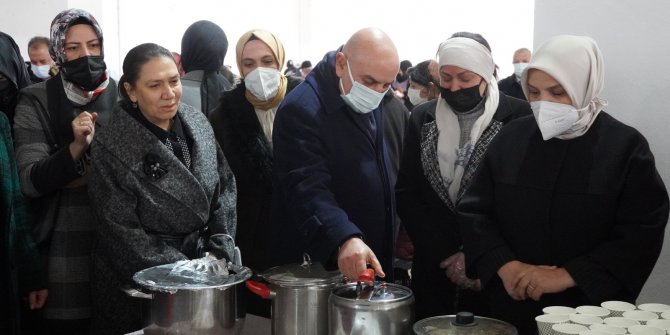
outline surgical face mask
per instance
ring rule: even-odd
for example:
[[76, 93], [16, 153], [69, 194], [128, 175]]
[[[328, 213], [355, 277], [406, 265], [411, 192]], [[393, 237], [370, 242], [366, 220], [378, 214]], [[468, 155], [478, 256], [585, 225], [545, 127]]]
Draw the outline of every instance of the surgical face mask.
[[520, 79], [522, 74], [524, 70], [528, 65], [528, 63], [525, 63], [521, 62], [519, 63], [515, 63], [513, 64], [514, 68], [514, 74], [518, 80], [519, 79]]
[[276, 96], [280, 83], [281, 74], [277, 69], [264, 67], [257, 67], [257, 68], [247, 74], [247, 75], [244, 79], [246, 89], [250, 92], [257, 98], [262, 101], [268, 101]]
[[52, 66], [48, 64], [39, 66], [34, 64], [31, 64], [31, 69], [34, 75], [39, 78], [42, 79], [46, 79], [50, 77], [49, 71], [51, 67]]
[[[386, 92], [378, 92], [354, 80], [347, 59], [348, 74], [352, 82], [352, 86], [350, 92], [346, 94], [341, 94], [341, 96], [346, 103], [355, 111], [361, 114], [368, 114], [379, 106]], [[340, 87], [343, 93], [344, 89], [342, 82], [340, 77]]]
[[105, 78], [106, 69], [106, 65], [102, 56], [84, 56], [61, 64], [61, 69], [64, 74], [66, 80], [79, 86], [87, 91], [92, 91], [96, 89]]
[[411, 88], [412, 87], [408, 88], [407, 95], [412, 105], [417, 105], [426, 101], [427, 101], [427, 98], [421, 97], [421, 89]]
[[467, 112], [471, 110], [479, 104], [483, 98], [480, 93], [480, 89], [481, 81], [480, 84], [474, 86], [469, 88], [464, 88], [453, 92], [448, 89], [441, 87], [440, 88], [441, 97], [447, 102], [454, 112], [463, 113]]
[[571, 128], [579, 119], [579, 110], [571, 105], [564, 104], [545, 101], [533, 101], [530, 104], [537, 123], [545, 141], [562, 134]]

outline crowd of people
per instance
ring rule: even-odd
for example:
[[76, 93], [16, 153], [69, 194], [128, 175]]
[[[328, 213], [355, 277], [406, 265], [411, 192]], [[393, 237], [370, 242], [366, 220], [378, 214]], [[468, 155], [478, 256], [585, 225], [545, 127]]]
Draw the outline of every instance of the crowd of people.
[[[237, 260], [259, 273], [273, 266], [300, 262], [304, 253], [352, 282], [369, 266], [386, 281], [393, 281], [397, 258], [411, 261], [411, 280], [417, 320], [466, 310], [513, 323], [522, 335], [536, 333], [534, 318], [547, 305], [597, 305], [606, 300], [635, 301], [659, 257], [669, 210], [669, 198], [644, 135], [605, 112], [608, 103], [602, 96], [605, 72], [601, 51], [592, 37], [563, 35], [550, 38], [534, 50], [518, 49], [513, 55], [514, 73], [500, 81], [489, 42], [477, 32], [457, 32], [437, 45], [437, 56], [414, 65], [400, 58], [393, 40], [379, 28], [362, 28], [314, 64], [305, 60], [299, 67], [288, 61], [280, 38], [270, 31], [255, 28], [243, 34], [234, 45], [238, 74], [234, 76], [224, 64], [229, 42], [222, 28], [210, 21], [196, 21], [184, 32], [179, 55], [151, 42], [132, 47], [123, 61], [123, 73], [117, 84], [106, 69], [103, 29], [88, 11], [68, 8], [53, 18], [49, 38], [33, 38], [28, 45], [30, 60], [25, 63], [13, 38], [0, 32], [0, 107], [3, 229], [1, 298], [11, 309], [0, 322], [2, 334], [123, 334], [146, 327], [139, 312], [140, 301], [128, 295], [134, 273], [149, 267], [197, 258]], [[269, 301], [242, 294], [246, 312], [271, 318]]]

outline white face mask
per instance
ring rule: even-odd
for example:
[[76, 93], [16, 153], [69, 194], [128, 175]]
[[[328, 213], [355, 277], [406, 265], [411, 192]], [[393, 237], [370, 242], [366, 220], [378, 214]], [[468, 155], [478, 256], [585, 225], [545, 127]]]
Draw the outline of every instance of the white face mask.
[[38, 66], [34, 64], [31, 64], [31, 69], [35, 76], [41, 79], [45, 79], [50, 77], [49, 72], [51, 65], [47, 64], [46, 65]]
[[545, 141], [562, 134], [573, 126], [579, 120], [579, 110], [570, 105], [545, 101], [533, 101], [530, 104], [537, 123]]
[[[347, 65], [349, 76], [353, 84], [349, 93], [347, 94], [341, 94], [341, 96], [345, 102], [357, 112], [363, 114], [369, 113], [379, 106], [386, 92], [378, 92], [363, 85], [353, 79], [348, 61], [347, 59]], [[343, 93], [344, 91], [341, 77], [340, 79], [340, 87]]]
[[408, 88], [407, 95], [412, 105], [417, 105], [427, 101], [427, 98], [422, 97], [420, 96], [421, 90], [419, 89], [413, 88], [409, 87], [411, 88]]
[[277, 69], [264, 67], [258, 67], [250, 72], [244, 79], [246, 89], [252, 93], [257, 98], [262, 101], [267, 101], [275, 97], [279, 87], [281, 74]]
[[528, 63], [525, 63], [521, 62], [519, 63], [515, 63], [513, 64], [514, 68], [514, 74], [518, 80], [519, 79], [520, 79], [522, 74], [524, 70], [528, 65]]

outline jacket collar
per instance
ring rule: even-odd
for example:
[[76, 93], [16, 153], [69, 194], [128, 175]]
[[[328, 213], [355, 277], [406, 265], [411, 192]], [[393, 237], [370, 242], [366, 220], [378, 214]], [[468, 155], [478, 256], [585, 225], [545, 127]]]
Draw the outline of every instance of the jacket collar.
[[[208, 220], [210, 202], [218, 182], [216, 166], [212, 167], [204, 164], [217, 155], [216, 149], [213, 139], [206, 137], [202, 128], [196, 126], [204, 120], [196, 120], [194, 113], [200, 113], [181, 103], [177, 117], [181, 118], [185, 133], [193, 139], [193, 146], [191, 154], [192, 166], [190, 172], [157, 137], [121, 108], [117, 108], [109, 123], [107, 132], [102, 136], [95, 136], [97, 141], [108, 150], [110, 154], [127, 166], [131, 171], [141, 182], [150, 184], [162, 190], [166, 195], [174, 198], [197, 216], [204, 223]], [[153, 178], [145, 172], [148, 164], [146, 156], [151, 153], [155, 154], [160, 164], [168, 171], [158, 178]]]

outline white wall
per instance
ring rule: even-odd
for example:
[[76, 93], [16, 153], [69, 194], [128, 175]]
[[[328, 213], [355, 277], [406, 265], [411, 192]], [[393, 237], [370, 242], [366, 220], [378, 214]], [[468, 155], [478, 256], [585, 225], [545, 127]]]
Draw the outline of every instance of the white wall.
[[496, 62], [500, 67], [500, 76], [507, 76], [513, 72], [511, 61], [513, 51], [520, 47], [530, 47], [532, 43], [533, 0], [512, 0], [508, 1], [486, 0], [454, 1], [416, 0], [409, 2], [396, 2], [381, 0], [340, 0], [336, 2], [305, 0], [255, 0], [233, 1], [207, 0], [52, 0], [0, 0], [0, 29], [13, 36], [27, 57], [27, 41], [34, 35], [48, 35], [50, 22], [59, 11], [71, 6], [89, 10], [101, 24], [104, 34], [105, 59], [110, 70], [120, 74], [123, 57], [132, 47], [145, 42], [157, 43], [180, 53], [180, 42], [185, 29], [194, 21], [206, 19], [219, 24], [229, 37], [229, 51], [225, 63], [235, 68], [235, 45], [240, 35], [253, 28], [264, 28], [276, 34], [285, 45], [287, 58], [296, 61], [311, 60], [314, 65], [328, 52], [343, 44], [354, 31], [367, 26], [376, 26], [386, 31], [396, 43], [401, 59], [410, 59], [414, 64], [433, 57], [440, 42], [456, 31], [469, 31], [481, 33], [490, 42]]
[[[670, 186], [670, 139], [667, 135], [670, 124], [670, 115], [667, 98], [670, 87], [670, 63], [667, 58], [670, 54], [670, 21], [666, 18], [670, 11], [670, 2], [654, 0], [619, 1], [603, 0], [575, 0], [547, 1], [537, 0], [535, 6], [535, 34], [534, 45], [538, 46], [541, 42], [549, 37], [560, 34], [590, 35], [598, 42], [603, 54], [605, 65], [605, 87], [603, 95], [609, 101], [608, 112], [621, 121], [638, 129], [647, 139], [656, 158], [658, 169], [667, 186]], [[639, 302], [657, 302], [670, 303], [670, 235], [666, 229], [664, 249], [656, 267], [639, 298]]]

